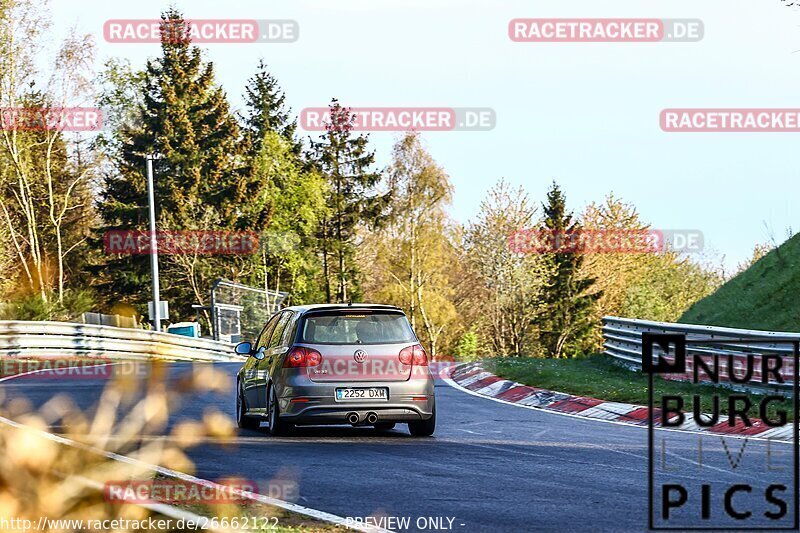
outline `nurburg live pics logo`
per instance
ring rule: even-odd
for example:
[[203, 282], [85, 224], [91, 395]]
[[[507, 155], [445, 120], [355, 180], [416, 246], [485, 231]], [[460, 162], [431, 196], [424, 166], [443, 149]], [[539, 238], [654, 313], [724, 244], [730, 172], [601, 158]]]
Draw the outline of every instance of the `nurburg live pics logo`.
[[[685, 334], [642, 333], [642, 371], [648, 375], [648, 520], [650, 530], [715, 531], [799, 530], [798, 495], [800, 491], [800, 452], [798, 446], [798, 384], [800, 341], [789, 338], [756, 339], [752, 338], [687, 339]], [[656, 374], [672, 379], [686, 380], [697, 388], [689, 394], [672, 393], [659, 395], [660, 410], [655, 408], [654, 378]], [[728, 383], [734, 390], [723, 397], [715, 392]], [[756, 396], [737, 392], [754, 389], [764, 392]], [[791, 434], [791, 442], [771, 440], [777, 432], [784, 440]], [[670, 429], [697, 430], [692, 433], [665, 431]], [[788, 382], [791, 378], [792, 397], [788, 397]], [[777, 387], [786, 386], [785, 394], [779, 394]], [[747, 435], [761, 435], [757, 441]], [[711, 384], [716, 388], [702, 387]]]

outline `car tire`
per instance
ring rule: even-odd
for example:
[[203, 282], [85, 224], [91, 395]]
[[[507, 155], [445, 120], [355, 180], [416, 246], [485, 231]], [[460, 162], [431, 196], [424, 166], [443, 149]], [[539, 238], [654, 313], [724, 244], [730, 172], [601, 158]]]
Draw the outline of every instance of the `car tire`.
[[374, 424], [374, 428], [379, 431], [387, 431], [391, 430], [396, 426], [396, 422], [378, 422]]
[[269, 386], [268, 405], [269, 433], [274, 436], [282, 436], [288, 434], [292, 428], [292, 424], [280, 420], [280, 410], [274, 387]]
[[236, 414], [237, 424], [240, 429], [258, 429], [260, 425], [260, 420], [246, 415], [245, 416], [246, 408], [245, 398], [240, 384], [237, 388]]
[[429, 419], [411, 422], [408, 423], [410, 434], [415, 437], [427, 437], [433, 435], [436, 425], [436, 409], [434, 404], [432, 416]]

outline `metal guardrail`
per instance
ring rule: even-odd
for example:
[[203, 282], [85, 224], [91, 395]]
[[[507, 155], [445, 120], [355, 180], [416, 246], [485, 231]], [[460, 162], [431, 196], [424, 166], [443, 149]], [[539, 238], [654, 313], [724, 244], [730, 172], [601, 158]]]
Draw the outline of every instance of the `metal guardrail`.
[[[760, 331], [711, 326], [670, 323], [607, 316], [602, 318], [603, 344], [605, 353], [628, 366], [640, 367], [642, 363], [642, 332], [686, 334], [688, 355], [697, 354], [710, 362], [714, 354], [720, 354], [726, 360], [731, 355], [734, 366], [749, 355], [777, 354], [785, 357], [781, 371], [781, 376], [790, 383], [793, 377], [793, 343], [800, 341], [800, 333]], [[692, 345], [691, 341], [714, 341], [713, 345]], [[661, 353], [655, 348], [653, 356], [657, 358]], [[771, 382], [775, 387], [780, 384]], [[727, 374], [727, 365], [723, 374]]]
[[150, 359], [210, 361], [235, 361], [243, 358], [234, 353], [232, 344], [145, 330], [76, 323], [40, 321], [0, 321], [0, 357], [94, 357], [110, 359]]

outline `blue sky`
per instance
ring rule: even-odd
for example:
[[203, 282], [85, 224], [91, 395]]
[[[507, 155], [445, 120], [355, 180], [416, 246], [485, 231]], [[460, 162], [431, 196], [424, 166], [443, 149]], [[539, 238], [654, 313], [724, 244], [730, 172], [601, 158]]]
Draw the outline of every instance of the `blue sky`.
[[[800, 172], [797, 161], [797, 133], [663, 133], [659, 128], [659, 113], [663, 108], [720, 107], [800, 107], [800, 11], [779, 1], [585, 1], [542, 0], [507, 1], [365, 0], [219, 1], [193, 0], [173, 3], [190, 18], [295, 19], [300, 25], [300, 39], [291, 44], [202, 44], [234, 106], [241, 107], [241, 91], [263, 57], [281, 83], [294, 110], [326, 105], [332, 96], [351, 106], [413, 106], [492, 107], [498, 114], [494, 131], [430, 132], [423, 135], [430, 152], [448, 172], [456, 188], [452, 217], [464, 223], [476, 214], [487, 190], [501, 178], [524, 188], [539, 201], [554, 178], [562, 185], [574, 210], [611, 192], [637, 206], [643, 219], [661, 229], [702, 229], [708, 249], [730, 268], [749, 255], [755, 243], [784, 239], [788, 228], [799, 229], [797, 200], [800, 196]], [[595, 18], [698, 18], [704, 21], [705, 37], [698, 43], [513, 43], [506, 34], [509, 20], [522, 17]], [[137, 67], [159, 52], [156, 44], [114, 44], [103, 42], [102, 26], [107, 19], [156, 18], [169, 2], [146, 0], [128, 2], [52, 0], [54, 41], [71, 26], [96, 36], [99, 66], [108, 56], [127, 57]], [[375, 133], [370, 136], [381, 164], [386, 164], [396, 133]]]

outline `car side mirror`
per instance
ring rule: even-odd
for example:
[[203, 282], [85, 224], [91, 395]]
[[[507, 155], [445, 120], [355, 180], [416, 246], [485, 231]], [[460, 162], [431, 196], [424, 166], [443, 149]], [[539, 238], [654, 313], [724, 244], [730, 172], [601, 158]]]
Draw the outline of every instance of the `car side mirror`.
[[235, 353], [242, 355], [251, 355], [252, 351], [252, 344], [249, 342], [242, 342], [237, 344], [235, 348]]

